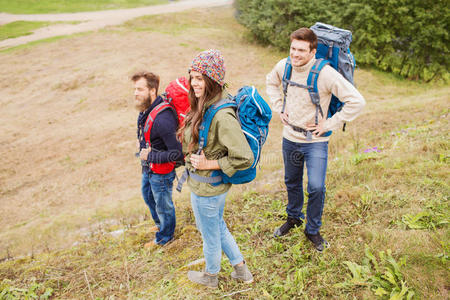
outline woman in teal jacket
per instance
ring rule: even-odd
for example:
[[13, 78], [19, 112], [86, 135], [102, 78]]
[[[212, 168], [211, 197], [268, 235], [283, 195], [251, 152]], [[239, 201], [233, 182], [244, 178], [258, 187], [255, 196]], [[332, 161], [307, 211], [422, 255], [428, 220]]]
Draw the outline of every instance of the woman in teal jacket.
[[[240, 127], [233, 108], [225, 108], [218, 111], [214, 117], [208, 135], [208, 144], [198, 153], [199, 131], [206, 109], [227, 96], [224, 86], [225, 67], [223, 58], [218, 50], [207, 50], [195, 57], [189, 70], [190, 78], [190, 84], [189, 97], [191, 108], [185, 119], [185, 125], [180, 128], [179, 137], [183, 143], [183, 151], [185, 155], [186, 167], [189, 171], [204, 177], [209, 177], [213, 170], [221, 170], [230, 177], [237, 171], [250, 167], [253, 162], [253, 154]], [[189, 176], [188, 181], [191, 191], [191, 202], [197, 226], [202, 236], [203, 242], [203, 252], [205, 257], [206, 265], [204, 272], [188, 271], [188, 278], [193, 282], [213, 288], [217, 288], [222, 251], [226, 254], [234, 268], [231, 276], [236, 279], [248, 283], [252, 282], [253, 278], [233, 237], [229, 231], [223, 218], [223, 214], [226, 195], [232, 184], [222, 184], [214, 186], [208, 183], [198, 181]]]

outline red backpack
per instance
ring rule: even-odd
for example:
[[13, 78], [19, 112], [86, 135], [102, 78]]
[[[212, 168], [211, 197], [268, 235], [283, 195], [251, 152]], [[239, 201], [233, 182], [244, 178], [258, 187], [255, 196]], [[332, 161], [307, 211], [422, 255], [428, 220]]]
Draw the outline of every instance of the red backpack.
[[[154, 121], [159, 113], [167, 109], [171, 109], [178, 117], [178, 127], [180, 127], [184, 121], [186, 115], [190, 108], [190, 105], [188, 97], [189, 89], [189, 82], [185, 77], [181, 77], [169, 83], [165, 91], [161, 96], [164, 101], [154, 108], [152, 110], [149, 114], [144, 127], [144, 138], [149, 147], [151, 147], [150, 135]], [[166, 174], [171, 172], [175, 168], [176, 162], [160, 163], [150, 163], [150, 169], [157, 174]]]
[[173, 81], [169, 83], [170, 84], [166, 87], [165, 94], [165, 98], [168, 102], [172, 104], [176, 111], [178, 116], [179, 124], [179, 128], [183, 123], [186, 115], [190, 108], [190, 105], [188, 97], [189, 89], [189, 83], [188, 79], [184, 77], [180, 77]]

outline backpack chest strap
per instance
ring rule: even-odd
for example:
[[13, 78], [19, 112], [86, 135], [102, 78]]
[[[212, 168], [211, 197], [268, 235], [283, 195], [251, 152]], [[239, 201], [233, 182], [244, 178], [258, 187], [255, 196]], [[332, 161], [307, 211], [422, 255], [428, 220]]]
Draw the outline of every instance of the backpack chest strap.
[[294, 86], [301, 88], [308, 89], [313, 87], [311, 87], [306, 85], [300, 84], [296, 82], [290, 80], [286, 80], [287, 85]]
[[284, 98], [283, 99], [283, 104], [282, 108], [281, 113], [284, 113], [286, 104], [287, 96], [287, 90], [289, 85], [298, 87], [303, 88], [308, 90], [312, 103], [316, 106], [315, 123], [317, 126], [318, 122], [318, 115], [324, 116], [323, 111], [320, 105], [320, 96], [318, 90], [318, 80], [319, 74], [325, 65], [329, 64], [329, 61], [321, 58], [316, 60], [311, 69], [308, 75], [307, 81], [307, 85], [300, 84], [290, 80], [292, 73], [292, 66], [291, 62], [290, 57], [287, 57], [286, 63], [282, 80]]

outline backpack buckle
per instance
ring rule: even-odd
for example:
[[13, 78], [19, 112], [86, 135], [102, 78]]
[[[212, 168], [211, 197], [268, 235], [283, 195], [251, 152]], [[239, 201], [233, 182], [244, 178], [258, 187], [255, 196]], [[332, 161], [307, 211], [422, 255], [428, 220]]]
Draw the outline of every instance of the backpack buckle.
[[334, 46], [334, 42], [331, 42], [329, 48], [328, 47], [327, 59], [332, 57], [333, 48]]
[[320, 97], [318, 92], [315, 92], [311, 89], [309, 89], [309, 91], [312, 103], [316, 105], [319, 105], [320, 103]]
[[199, 155], [204, 147], [204, 139], [202, 136], [200, 139], [198, 153]]

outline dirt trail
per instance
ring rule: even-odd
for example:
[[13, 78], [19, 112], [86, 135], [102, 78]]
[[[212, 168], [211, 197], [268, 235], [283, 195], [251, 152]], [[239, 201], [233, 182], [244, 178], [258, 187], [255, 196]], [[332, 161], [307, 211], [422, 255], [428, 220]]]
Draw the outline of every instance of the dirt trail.
[[80, 21], [83, 23], [75, 24], [59, 24], [37, 29], [33, 34], [4, 40], [0, 42], [0, 48], [6, 48], [21, 45], [30, 42], [57, 36], [66, 35], [83, 32], [97, 30], [107, 26], [118, 25], [131, 19], [141, 16], [177, 12], [198, 7], [213, 7], [231, 4], [233, 0], [183, 0], [181, 1], [167, 4], [127, 9], [109, 10], [103, 11], [87, 12], [52, 14], [19, 15], [0, 13], [0, 25], [16, 21], [49, 21], [53, 22], [62, 21]]

